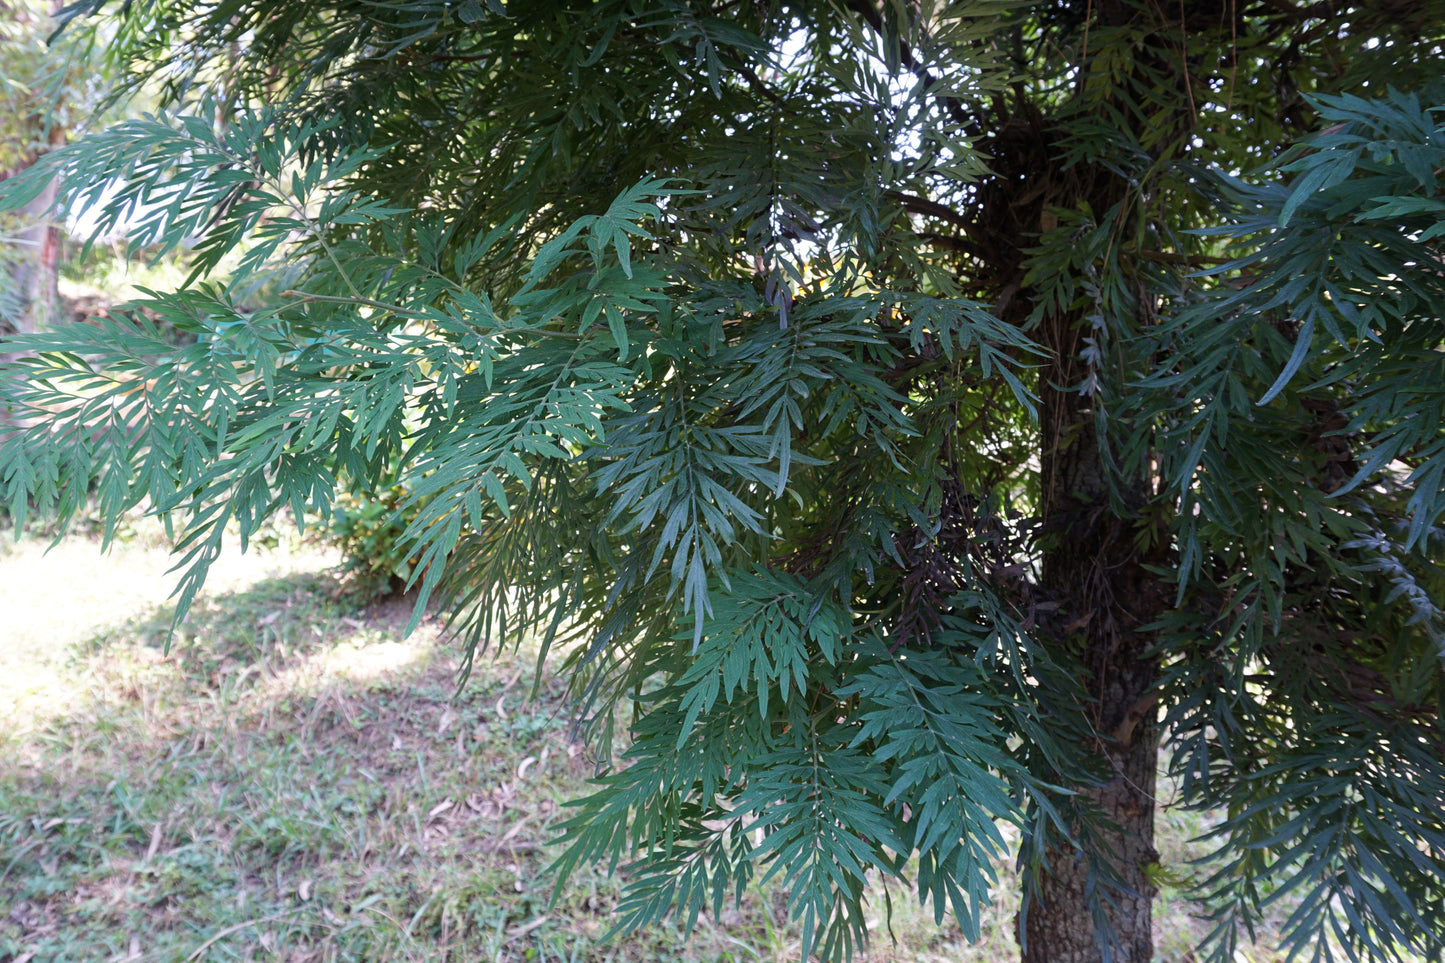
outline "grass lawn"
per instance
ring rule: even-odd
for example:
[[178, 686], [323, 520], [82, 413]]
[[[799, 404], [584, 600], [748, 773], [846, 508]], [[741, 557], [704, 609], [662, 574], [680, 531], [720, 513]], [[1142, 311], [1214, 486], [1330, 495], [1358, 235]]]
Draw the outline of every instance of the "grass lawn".
[[[162, 539], [143, 527], [102, 557], [92, 539], [73, 535], [46, 554], [46, 543], [25, 540], [0, 549], [0, 963], [55, 961], [685, 961], [796, 961], [799, 943], [778, 891], [764, 890], [688, 935], [671, 922], [611, 943], [601, 940], [625, 879], [602, 869], [579, 872], [554, 905], [545, 868], [557, 851], [549, 844], [566, 800], [581, 793], [594, 766], [570, 737], [559, 687], [544, 679], [532, 699], [532, 660], [525, 650], [480, 660], [469, 684], [457, 692], [457, 653], [429, 622], [405, 640], [406, 602], [364, 606], [343, 596], [329, 570], [337, 560], [303, 544], [225, 557], [167, 654], [169, 562]], [[1000, 961], [1017, 959], [1010, 928], [1016, 900], [1008, 868], [1000, 867], [999, 903], [988, 912], [984, 941], [972, 946], [899, 889], [892, 889], [892, 939], [882, 908], [867, 961]], [[1182, 960], [1202, 929], [1178, 894], [1166, 888], [1156, 910], [1160, 960]], [[1197, 817], [1180, 813], [1161, 819], [1161, 849], [1169, 869], [1184, 872], [1184, 838], [1201, 827]], [[1276, 959], [1263, 947], [1250, 950], [1249, 961]]]

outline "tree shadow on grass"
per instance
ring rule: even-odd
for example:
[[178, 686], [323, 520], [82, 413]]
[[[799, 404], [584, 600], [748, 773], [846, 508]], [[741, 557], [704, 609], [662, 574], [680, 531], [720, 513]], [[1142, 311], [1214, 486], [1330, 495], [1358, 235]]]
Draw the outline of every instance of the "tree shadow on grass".
[[[172, 610], [164, 605], [95, 632], [69, 652], [75, 706], [25, 738], [0, 744], [0, 963], [57, 959], [174, 961], [217, 960], [571, 960], [699, 963], [796, 958], [798, 935], [777, 898], [752, 901], [686, 937], [675, 924], [662, 924], [621, 942], [601, 943], [626, 875], [583, 868], [554, 906], [547, 866], [563, 801], [583, 794], [592, 768], [568, 738], [560, 684], [545, 684], [539, 701], [528, 702], [531, 656], [508, 653], [478, 662], [471, 682], [458, 694], [456, 650], [437, 641], [434, 621], [409, 640], [399, 638], [411, 609], [405, 598], [365, 607], [338, 595], [336, 582], [325, 574], [297, 573], [202, 597], [166, 649]], [[937, 929], [906, 895], [895, 894], [897, 947], [882, 935], [862, 961], [1013, 961], [1008, 889], [985, 923], [986, 945], [966, 947], [955, 928]]]
[[[81, 691], [72, 708], [24, 738], [0, 745], [0, 963], [56, 959], [173, 961], [214, 960], [562, 960], [703, 963], [796, 958], [798, 936], [776, 889], [686, 936], [675, 923], [658, 925], [620, 942], [602, 943], [627, 875], [588, 868], [579, 870], [556, 905], [546, 873], [563, 801], [584, 794], [592, 767], [569, 740], [560, 684], [544, 683], [541, 700], [529, 702], [531, 655], [509, 653], [479, 661], [468, 687], [456, 691], [457, 651], [436, 639], [435, 621], [407, 641], [399, 638], [411, 607], [404, 598], [365, 608], [338, 595], [329, 576], [301, 572], [202, 598], [166, 652], [171, 610], [164, 605], [97, 631], [70, 650], [70, 675]], [[896, 947], [882, 933], [863, 961], [1013, 961], [1011, 887], [985, 918], [986, 944], [967, 947], [955, 927], [934, 928], [930, 910], [894, 893]], [[1161, 941], [1161, 959], [1182, 959], [1182, 939], [1172, 953]]]
[[174, 605], [157, 606], [148, 613], [102, 629], [74, 647], [72, 659], [87, 661], [115, 658], [122, 649], [144, 650], [151, 661], [166, 660], [186, 677], [204, 683], [229, 662], [242, 665], [278, 664], [304, 657], [330, 644], [342, 619], [356, 619], [358, 610], [340, 601], [335, 580], [326, 574], [306, 573], [263, 579], [245, 590], [198, 597], [184, 622], [172, 630]]
[[0, 963], [29, 959], [145, 960], [338, 959], [395, 960], [546, 958], [724, 960], [727, 953], [689, 954], [683, 937], [593, 949], [619, 893], [618, 881], [583, 875], [577, 897], [549, 912], [550, 880], [543, 877], [560, 800], [580, 794], [590, 770], [568, 739], [559, 690], [545, 686], [540, 701], [526, 702], [528, 656], [480, 662], [470, 684], [458, 694], [456, 651], [437, 642], [434, 622], [406, 641], [399, 638], [401, 602], [367, 610], [338, 597], [330, 577], [306, 573], [265, 580], [241, 591], [202, 597], [168, 645], [171, 611], [166, 605], [96, 632], [69, 652], [68, 677], [77, 688], [69, 710], [0, 749]]

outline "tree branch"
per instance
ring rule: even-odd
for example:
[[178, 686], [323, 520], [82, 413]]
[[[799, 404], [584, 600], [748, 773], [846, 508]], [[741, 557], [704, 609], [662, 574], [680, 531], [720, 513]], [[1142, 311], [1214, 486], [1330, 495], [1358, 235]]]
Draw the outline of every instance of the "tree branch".
[[744, 63], [738, 65], [735, 69], [753, 91], [764, 97], [775, 105], [782, 106], [786, 104], [785, 99], [763, 81], [750, 66]]
[[894, 190], [885, 192], [885, 197], [899, 203], [908, 212], [945, 221], [961, 228], [971, 237], [977, 240], [977, 227], [974, 222], [961, 213], [947, 206], [932, 200], [903, 192]]
[[[871, 0], [848, 0], [848, 7], [858, 13], [871, 29], [879, 36], [887, 39], [881, 14], [877, 8], [872, 5]], [[911, 46], [900, 36], [897, 40], [899, 45], [900, 57], [909, 70], [931, 88], [938, 81], [914, 55]], [[969, 127], [971, 119], [957, 98], [940, 95], [937, 99], [951, 118], [962, 127]]]
[[1232, 259], [1226, 258], [1199, 255], [1191, 256], [1168, 252], [1144, 251], [1137, 254], [1141, 258], [1160, 263], [1193, 267], [1222, 265], [1230, 263]]

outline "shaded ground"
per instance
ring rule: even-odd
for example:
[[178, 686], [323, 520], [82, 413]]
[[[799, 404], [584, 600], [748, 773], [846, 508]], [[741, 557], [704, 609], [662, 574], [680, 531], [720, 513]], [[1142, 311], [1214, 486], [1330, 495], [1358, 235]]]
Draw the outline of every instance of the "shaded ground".
[[[581, 793], [592, 767], [568, 736], [559, 687], [546, 681], [531, 701], [531, 659], [526, 651], [479, 662], [469, 685], [456, 692], [457, 657], [429, 621], [409, 640], [398, 637], [410, 611], [404, 602], [364, 608], [343, 599], [326, 568], [335, 560], [307, 549], [225, 560], [189, 621], [166, 653], [168, 562], [159, 539], [139, 533], [104, 560], [91, 540], [70, 538], [47, 556], [31, 541], [0, 549], [0, 818], [0, 963], [64, 960], [766, 961], [796, 959], [798, 943], [776, 892], [764, 892], [688, 937], [671, 924], [616, 942], [601, 942], [626, 875], [583, 870], [552, 905], [549, 841], [565, 800]], [[1015, 960], [1007, 902], [990, 912], [984, 943], [971, 947], [895, 890], [892, 943], [882, 918], [868, 961]], [[1195, 925], [1167, 895], [1161, 903], [1161, 959], [1182, 959]], [[1166, 860], [1177, 854], [1180, 824], [1164, 832]], [[1006, 871], [1000, 898], [1013, 899]]]

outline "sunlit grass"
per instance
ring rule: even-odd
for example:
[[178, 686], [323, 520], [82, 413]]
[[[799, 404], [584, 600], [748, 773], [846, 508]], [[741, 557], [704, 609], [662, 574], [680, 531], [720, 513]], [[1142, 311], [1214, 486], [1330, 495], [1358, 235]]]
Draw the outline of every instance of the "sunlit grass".
[[[404, 601], [366, 609], [342, 595], [327, 569], [337, 560], [304, 544], [223, 559], [188, 623], [166, 645], [170, 564], [158, 533], [142, 527], [103, 558], [93, 540], [73, 536], [45, 554], [45, 544], [26, 541], [0, 549], [0, 605], [8, 615], [0, 635], [0, 961], [120, 960], [772, 961], [797, 959], [799, 944], [779, 891], [764, 891], [688, 936], [670, 922], [615, 942], [602, 942], [625, 877], [590, 869], [576, 875], [556, 904], [550, 903], [554, 827], [593, 769], [581, 748], [570, 740], [560, 688], [548, 679], [530, 700], [532, 652], [481, 660], [466, 689], [456, 692], [457, 654], [427, 621], [410, 639], [398, 635], [409, 613]], [[869, 961], [999, 961], [1016, 959], [1011, 922], [1018, 901], [1006, 866], [997, 904], [985, 914], [983, 941], [972, 946], [898, 889], [892, 890], [892, 938], [879, 900]], [[1197, 931], [1186, 901], [1166, 891], [1158, 913], [1160, 960], [1182, 960]], [[1163, 819], [1160, 851], [1182, 860], [1181, 832], [1199, 829], [1181, 816]]]

